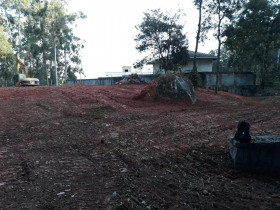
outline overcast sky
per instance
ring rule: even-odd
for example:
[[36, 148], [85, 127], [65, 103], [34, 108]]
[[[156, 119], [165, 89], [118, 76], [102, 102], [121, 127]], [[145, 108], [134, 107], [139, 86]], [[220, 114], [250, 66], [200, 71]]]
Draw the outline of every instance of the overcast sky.
[[[197, 11], [192, 4], [193, 0], [70, 0], [68, 6], [69, 12], [80, 11], [87, 15], [87, 19], [82, 20], [77, 22], [77, 26], [75, 29], [75, 34], [85, 41], [85, 47], [82, 52], [82, 64], [86, 77], [84, 78], [93, 78], [105, 76], [105, 72], [119, 72], [122, 70], [122, 66], [131, 66], [137, 60], [141, 59], [144, 56], [136, 51], [134, 38], [137, 33], [135, 26], [142, 22], [143, 13], [150, 9], [156, 9], [160, 8], [164, 11], [168, 10], [177, 11], [180, 7], [186, 14], [183, 20], [185, 23], [185, 31], [187, 35], [189, 43], [189, 50], [194, 50], [195, 44], [195, 34], [197, 26]], [[207, 53], [211, 50], [216, 48], [216, 42], [212, 40], [205, 40], [204, 46], [200, 45], [199, 52], [203, 52]]]

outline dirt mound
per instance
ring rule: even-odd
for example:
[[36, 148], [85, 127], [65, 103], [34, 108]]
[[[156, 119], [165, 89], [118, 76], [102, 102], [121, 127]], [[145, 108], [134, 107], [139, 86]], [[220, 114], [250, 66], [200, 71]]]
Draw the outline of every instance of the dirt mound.
[[120, 81], [115, 84], [146, 84], [145, 80], [140, 76], [137, 74], [131, 74], [125, 77]]
[[147, 97], [155, 99], [161, 98], [168, 99], [181, 99], [186, 100], [189, 102], [193, 104], [196, 102], [197, 98], [192, 84], [189, 79], [184, 76], [180, 74], [167, 73], [167, 74], [161, 76], [151, 82], [140, 94], [133, 98], [136, 99], [142, 99]]

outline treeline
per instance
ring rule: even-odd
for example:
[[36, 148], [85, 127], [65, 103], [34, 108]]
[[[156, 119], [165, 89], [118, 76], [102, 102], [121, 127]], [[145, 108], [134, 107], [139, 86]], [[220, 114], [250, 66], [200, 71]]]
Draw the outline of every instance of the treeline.
[[74, 35], [73, 30], [73, 25], [77, 19], [86, 17], [80, 12], [71, 14], [66, 11], [67, 0], [2, 0], [0, 10], [0, 21], [1, 25], [0, 30], [1, 45], [0, 56], [0, 85], [5, 86], [13, 85], [13, 76], [16, 72], [15, 54], [18, 54], [25, 63], [28, 68], [30, 77], [35, 77], [40, 79], [41, 85], [55, 85], [54, 53], [56, 48], [58, 80], [60, 84], [64, 83], [66, 79], [76, 79], [75, 73], [84, 73], [81, 64], [80, 51], [83, 47], [83, 43], [80, 38]]
[[[257, 83], [263, 88], [270, 86], [280, 85], [280, 63], [279, 59], [280, 55], [280, 6], [278, 1], [272, 0], [193, 0], [193, 4], [197, 9], [199, 15], [193, 66], [190, 76], [190, 78], [196, 87], [199, 83], [200, 79], [197, 69], [196, 55], [202, 42], [213, 38], [217, 40], [217, 50], [213, 50], [212, 53], [218, 56], [213, 70], [216, 71], [216, 93], [218, 90], [219, 72], [230, 71], [236, 72], [245, 71], [255, 72], [257, 76]], [[188, 52], [188, 41], [182, 31], [183, 27], [179, 22], [180, 14], [180, 10], [175, 14], [170, 14], [159, 9], [144, 13], [144, 17], [141, 23], [136, 26], [139, 32], [135, 39], [137, 44], [136, 49], [140, 52], [150, 52], [141, 60], [136, 62], [134, 66], [140, 68], [145, 64], [157, 62], [162, 70], [167, 71], [180, 71], [186, 63], [186, 59]]]
[[[218, 1], [212, 0], [195, 0], [198, 1], [203, 2], [203, 9], [206, 13], [204, 17], [204, 22], [202, 22], [201, 26], [207, 33], [213, 22], [207, 14], [207, 10], [212, 10], [214, 8], [209, 6], [209, 2], [220, 2], [216, 6], [220, 12], [219, 16], [221, 21], [217, 20], [220, 25], [220, 31], [216, 31], [215, 36], [217, 39], [220, 34], [219, 40], [220, 46], [217, 51], [213, 51], [219, 58], [215, 64], [215, 69], [222, 71], [240, 72], [244, 71], [257, 73], [257, 84], [259, 84], [261, 88], [277, 86], [280, 86], [280, 62], [279, 58], [280, 54], [280, 6], [277, 0], [234, 0], [222, 0]], [[225, 6], [234, 3], [232, 2], [239, 3], [237, 7], [232, 8]]]
[[[12, 85], [12, 78], [15, 73], [15, 56], [17, 52], [27, 65], [31, 76], [39, 78], [42, 85], [55, 85], [54, 60], [54, 48], [57, 52], [57, 67], [60, 85], [65, 81], [65, 71], [67, 79], [75, 79], [75, 73], [82, 73], [80, 51], [83, 47], [81, 40], [74, 35], [72, 27], [77, 19], [86, 17], [81, 13], [68, 14], [65, 6], [68, 0], [2, 0], [0, 10], [0, 64], [0, 84]], [[217, 48], [213, 51], [218, 57], [215, 67], [218, 79], [220, 71], [251, 71], [257, 73], [258, 83], [262, 88], [279, 85], [280, 81], [280, 6], [277, 0], [193, 0], [199, 15], [195, 54], [199, 50], [201, 42], [213, 37], [218, 41]], [[151, 52], [148, 56], [136, 63], [134, 67], [140, 67], [144, 64], [148, 64], [157, 59], [164, 70], [179, 70], [186, 62], [188, 41], [182, 31], [183, 26], [178, 24], [180, 13], [173, 15], [157, 10], [153, 10], [144, 14], [143, 22], [137, 26], [139, 33], [135, 39], [137, 43], [136, 47], [139, 52]], [[197, 72], [196, 62], [194, 61], [193, 70]]]

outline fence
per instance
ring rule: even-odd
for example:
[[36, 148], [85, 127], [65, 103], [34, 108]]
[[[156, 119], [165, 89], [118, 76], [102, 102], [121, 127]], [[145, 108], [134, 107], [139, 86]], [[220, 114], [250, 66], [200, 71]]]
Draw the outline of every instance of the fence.
[[[117, 83], [118, 82], [124, 78], [122, 77], [99, 77], [101, 78], [93, 79], [84, 79], [72, 81], [67, 81], [67, 84], [76, 84], [93, 85], [113, 85]], [[142, 78], [148, 83], [149, 83], [157, 76], [155, 75], [141, 75]]]
[[[241, 72], [237, 73], [231, 72], [221, 72], [219, 75], [219, 86], [220, 90], [231, 92], [240, 95], [246, 96], [250, 96], [254, 95], [257, 89], [256, 82], [256, 75], [251, 72]], [[67, 81], [67, 84], [73, 84], [96, 85], [113, 85], [123, 79], [123, 77], [103, 77], [96, 79], [84, 79], [73, 81]], [[215, 89], [216, 81], [216, 72], [200, 72], [202, 80], [202, 84], [203, 88], [210, 89]], [[157, 75], [141, 75], [142, 78], [148, 83], [155, 79]]]

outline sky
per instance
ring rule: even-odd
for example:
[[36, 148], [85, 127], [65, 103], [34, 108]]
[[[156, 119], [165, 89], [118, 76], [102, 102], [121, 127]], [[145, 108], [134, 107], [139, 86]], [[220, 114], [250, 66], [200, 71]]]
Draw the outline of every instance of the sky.
[[[121, 72], [123, 66], [131, 66], [138, 60], [145, 56], [135, 49], [136, 43], [133, 38], [138, 34], [135, 26], [141, 23], [145, 12], [152, 9], [156, 9], [160, 8], [164, 11], [171, 11], [176, 12], [179, 8], [187, 15], [182, 18], [182, 21], [185, 25], [184, 31], [187, 35], [189, 43], [189, 49], [194, 51], [195, 45], [195, 38], [197, 29], [198, 15], [196, 8], [192, 4], [193, 0], [70, 0], [68, 4], [68, 12], [75, 12], [82, 11], [88, 18], [77, 21], [77, 25], [74, 29], [74, 34], [85, 41], [85, 48], [81, 51], [82, 59], [82, 65], [85, 75], [80, 77], [90, 79], [105, 76], [105, 72]], [[217, 48], [216, 40], [206, 40], [204, 44], [200, 44], [198, 51], [208, 53], [212, 50]], [[151, 69], [148, 65], [143, 71]]]

